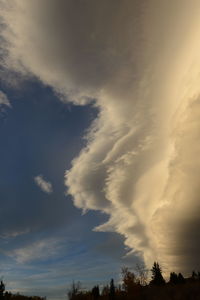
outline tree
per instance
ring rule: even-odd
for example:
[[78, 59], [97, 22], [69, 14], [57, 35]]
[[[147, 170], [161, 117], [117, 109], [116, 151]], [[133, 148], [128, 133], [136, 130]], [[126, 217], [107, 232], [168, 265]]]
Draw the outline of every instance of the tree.
[[12, 298], [12, 294], [11, 293], [6, 291], [4, 295], [4, 299], [6, 300], [10, 300]]
[[5, 285], [1, 279], [0, 286], [0, 299], [3, 299], [4, 297]]
[[101, 294], [103, 296], [108, 296], [109, 294], [109, 290], [110, 290], [108, 285], [107, 285], [103, 287]]
[[129, 270], [129, 268], [125, 267], [123, 267], [122, 270], [122, 275], [123, 287], [126, 293], [130, 295], [137, 293], [138, 288], [140, 285], [139, 281], [136, 277], [134, 273]]
[[178, 283], [180, 284], [184, 284], [185, 283], [185, 279], [181, 273], [179, 273], [178, 276]]
[[154, 262], [153, 266], [151, 270], [152, 274], [152, 281], [151, 279], [150, 284], [155, 285], [164, 285], [165, 283], [165, 281], [162, 275], [162, 271], [158, 263], [159, 262]]
[[144, 264], [140, 263], [139, 265], [139, 262], [136, 266], [137, 277], [138, 277], [136, 281], [138, 281], [139, 282], [141, 286], [143, 286], [147, 285], [148, 277], [148, 270], [146, 269]]
[[99, 286], [97, 285], [98, 286], [94, 286], [92, 289], [92, 294], [94, 299], [100, 298], [99, 297], [100, 293], [99, 292]]
[[197, 280], [198, 278], [198, 277], [197, 273], [194, 271], [193, 270], [191, 278], [194, 280]]
[[169, 283], [174, 284], [178, 284], [179, 283], [178, 276], [175, 272], [171, 272], [170, 274], [170, 278]]
[[112, 300], [115, 298], [115, 290], [114, 281], [112, 278], [110, 282], [109, 294], [109, 298]]
[[69, 300], [73, 300], [80, 292], [81, 285], [80, 282], [75, 283], [74, 281], [73, 281], [69, 290], [68, 291], [68, 296]]
[[200, 272], [198, 270], [198, 280], [200, 280]]

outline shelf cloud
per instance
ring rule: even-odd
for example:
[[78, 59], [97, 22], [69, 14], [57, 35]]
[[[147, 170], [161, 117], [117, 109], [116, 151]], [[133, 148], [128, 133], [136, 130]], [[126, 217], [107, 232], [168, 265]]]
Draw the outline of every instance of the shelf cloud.
[[200, 1], [177, 0], [173, 1], [105, 0], [98, 1], [90, 0], [81, 1], [67, 0], [1, 0], [3, 48], [4, 53], [3, 67], [21, 73], [24, 77], [35, 76], [45, 84], [52, 87], [64, 102], [69, 101], [77, 105], [89, 103], [97, 108], [99, 112], [97, 117], [92, 123], [87, 135], [87, 145], [73, 161], [71, 169], [66, 171], [65, 181], [68, 189], [68, 193], [72, 195], [75, 206], [84, 210], [98, 210], [109, 215], [109, 221], [94, 229], [98, 231], [114, 231], [124, 236], [126, 246], [133, 252], [143, 258], [147, 265], [152, 264], [153, 260], [159, 260], [167, 271], [172, 267], [186, 272], [199, 264], [199, 190], [200, 166], [198, 158], [200, 149], [199, 135], [200, 123], [199, 81], [200, 59]]

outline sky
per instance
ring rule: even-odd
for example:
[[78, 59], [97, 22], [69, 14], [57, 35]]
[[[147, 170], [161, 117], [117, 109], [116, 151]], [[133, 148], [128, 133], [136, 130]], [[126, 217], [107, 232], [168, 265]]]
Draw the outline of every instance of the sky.
[[[92, 232], [93, 228], [109, 218], [105, 215], [93, 211], [83, 215], [81, 210], [74, 207], [71, 197], [66, 195], [66, 187], [64, 183], [65, 170], [70, 167], [71, 160], [78, 154], [85, 143], [82, 137], [90, 124], [97, 114], [96, 110], [91, 107], [67, 105], [58, 100], [53, 91], [34, 79], [24, 82], [14, 89], [3, 82], [1, 86], [2, 95], [6, 95], [9, 105], [1, 103], [1, 125], [0, 129], [1, 143], [0, 153], [1, 161], [0, 181], [1, 197], [1, 221], [0, 242], [1, 246], [0, 257], [1, 271], [0, 275], [5, 281], [7, 290], [23, 293], [29, 295], [37, 295], [46, 296], [50, 299], [66, 299], [67, 291], [73, 280], [82, 282], [83, 289], [89, 287], [98, 282], [102, 284], [109, 282], [110, 278], [115, 277], [117, 281], [122, 264], [130, 263], [130, 258], [123, 259], [126, 253], [123, 244], [123, 238], [115, 234]], [[114, 255], [112, 247], [117, 247]]]
[[85, 287], [108, 282], [111, 277], [119, 280], [118, 274], [122, 265], [132, 265], [143, 261], [148, 269], [155, 260], [159, 261], [165, 273], [172, 270], [189, 274], [191, 270], [200, 268], [199, 261], [200, 242], [199, 238], [199, 180], [200, 176], [199, 151], [200, 109], [199, 105], [200, 83], [200, 5], [198, 0], [149, 1], [133, 0], [0, 0], [1, 31], [0, 64], [0, 137], [1, 141], [0, 154], [1, 167], [0, 172], [1, 213], [0, 224], [0, 259], [2, 274], [8, 288], [23, 293], [45, 295], [50, 299], [65, 299], [67, 288], [73, 279], [82, 281]]

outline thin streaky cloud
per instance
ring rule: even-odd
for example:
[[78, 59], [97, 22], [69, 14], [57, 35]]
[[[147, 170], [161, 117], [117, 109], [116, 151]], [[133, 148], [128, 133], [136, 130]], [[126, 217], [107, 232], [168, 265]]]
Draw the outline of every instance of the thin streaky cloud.
[[9, 100], [6, 94], [1, 91], [0, 92], [0, 107], [3, 105], [10, 107], [11, 107], [10, 101]]

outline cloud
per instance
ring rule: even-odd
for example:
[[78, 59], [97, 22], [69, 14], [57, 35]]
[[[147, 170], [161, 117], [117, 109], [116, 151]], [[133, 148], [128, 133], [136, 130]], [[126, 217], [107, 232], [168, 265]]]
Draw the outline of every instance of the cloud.
[[[198, 162], [199, 143], [198, 132], [200, 124], [198, 115], [200, 51], [199, 26], [200, 5], [198, 1], [176, 0], [172, 2], [126, 0], [122, 1], [108, 0], [99, 1], [87, 0], [83, 2], [70, 0], [11, 0], [5, 1], [1, 0], [1, 8], [4, 25], [2, 33], [4, 53], [3, 67], [17, 71], [26, 76], [35, 75], [45, 84], [52, 86], [62, 101], [70, 101], [75, 104], [91, 103], [100, 110], [97, 119], [92, 123], [87, 136], [87, 144], [78, 157], [73, 160], [71, 169], [66, 172], [66, 184], [76, 206], [86, 211], [90, 209], [102, 211], [110, 216], [109, 221], [97, 227], [96, 230], [117, 232], [125, 237], [125, 245], [145, 260], [147, 265], [157, 258], [170, 270], [176, 260], [177, 268], [187, 270], [192, 269], [195, 262], [198, 267], [199, 261], [195, 251], [198, 234], [198, 181], [200, 168]], [[189, 235], [190, 227], [193, 231], [193, 236]], [[188, 251], [188, 242], [192, 250]], [[47, 183], [39, 176], [40, 181]]]
[[5, 93], [4, 94], [1, 90], [0, 92], [0, 107], [3, 105], [10, 107], [11, 107], [10, 101], [9, 100]]
[[54, 256], [55, 257], [59, 249], [60, 245], [59, 240], [57, 239], [50, 238], [46, 238], [39, 241], [33, 242], [27, 245], [20, 248], [15, 249], [11, 251], [8, 251], [7, 254], [8, 255], [14, 258], [18, 263], [22, 263], [23, 264], [28, 262], [44, 260], [48, 260], [49, 258]]
[[3, 234], [0, 235], [1, 238], [6, 239], [10, 239], [18, 237], [22, 235], [27, 235], [25, 234], [29, 233], [30, 230], [29, 229], [25, 229], [20, 231], [12, 230], [4, 231]]
[[39, 186], [42, 191], [48, 194], [51, 194], [53, 192], [53, 188], [51, 183], [50, 182], [45, 180], [43, 177], [43, 175], [39, 175], [35, 177], [34, 178], [35, 183]]

